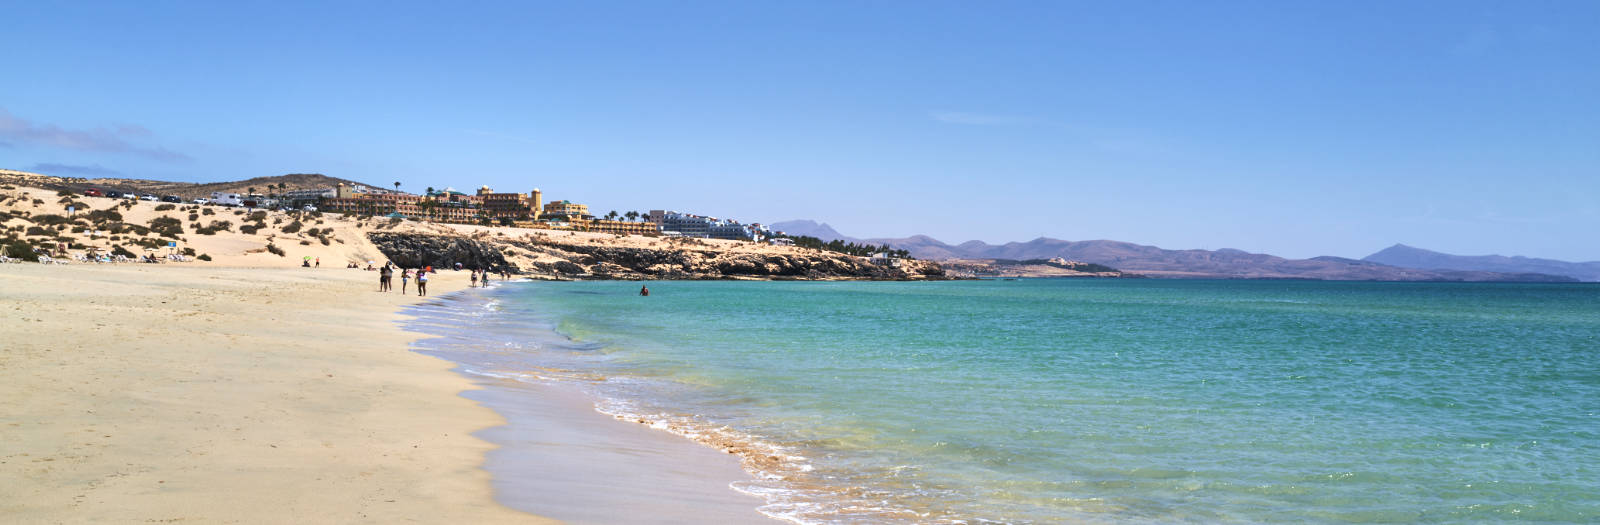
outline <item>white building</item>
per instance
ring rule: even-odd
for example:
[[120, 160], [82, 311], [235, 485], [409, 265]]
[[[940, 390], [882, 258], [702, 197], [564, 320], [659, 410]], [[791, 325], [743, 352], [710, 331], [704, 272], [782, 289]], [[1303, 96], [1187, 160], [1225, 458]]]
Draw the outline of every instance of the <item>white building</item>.
[[771, 235], [765, 227], [758, 224], [743, 224], [737, 221], [720, 219], [672, 211], [652, 210], [648, 216], [649, 221], [658, 224], [664, 235], [690, 237], [758, 241]]

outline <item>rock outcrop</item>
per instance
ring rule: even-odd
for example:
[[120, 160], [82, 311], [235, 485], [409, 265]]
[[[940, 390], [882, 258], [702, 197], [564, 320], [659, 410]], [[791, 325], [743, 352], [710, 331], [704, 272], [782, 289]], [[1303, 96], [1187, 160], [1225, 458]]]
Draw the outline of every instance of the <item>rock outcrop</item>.
[[417, 268], [428, 266], [439, 268], [453, 268], [457, 262], [464, 267], [518, 273], [520, 268], [513, 264], [494, 246], [486, 242], [465, 237], [382, 232], [370, 232], [367, 237], [379, 251], [392, 262], [406, 268]]
[[472, 238], [459, 236], [374, 232], [368, 238], [391, 260], [408, 268], [426, 264], [447, 269], [459, 261], [464, 266], [549, 277], [635, 280], [644, 279], [709, 279], [878, 280], [943, 279], [945, 273], [937, 263], [900, 259], [892, 264], [876, 264], [865, 258], [823, 251], [794, 249], [767, 252], [715, 249], [687, 244], [658, 248], [625, 247], [533, 237], [513, 238], [485, 236]]

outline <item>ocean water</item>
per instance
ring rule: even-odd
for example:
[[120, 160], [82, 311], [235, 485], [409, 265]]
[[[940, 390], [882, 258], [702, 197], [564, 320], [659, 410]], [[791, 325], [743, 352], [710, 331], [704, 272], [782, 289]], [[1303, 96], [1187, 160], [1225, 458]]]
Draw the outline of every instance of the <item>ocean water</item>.
[[1600, 522], [1600, 285], [1124, 280], [1022, 280], [947, 282], [653, 282], [651, 297], [637, 297], [637, 282], [514, 283], [453, 298], [418, 323], [471, 336], [436, 353], [461, 362], [468, 372], [517, 380], [570, 382], [591, 392], [599, 410], [740, 453], [755, 477], [732, 488], [762, 496], [766, 515], [802, 523], [1202, 523]]

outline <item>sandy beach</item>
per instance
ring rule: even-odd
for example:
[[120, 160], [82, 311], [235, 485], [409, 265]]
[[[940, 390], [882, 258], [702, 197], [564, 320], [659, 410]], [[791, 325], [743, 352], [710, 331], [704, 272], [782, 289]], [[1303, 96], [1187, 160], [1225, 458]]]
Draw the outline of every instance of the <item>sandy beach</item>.
[[[267, 211], [259, 232], [185, 230], [177, 244], [212, 260], [172, 262], [156, 249], [164, 264], [84, 262], [0, 264], [0, 516], [25, 522], [131, 521], [274, 522], [412, 521], [458, 523], [565, 521], [583, 523], [767, 522], [755, 509], [762, 501], [733, 491], [727, 483], [748, 477], [733, 456], [594, 412], [592, 402], [539, 388], [481, 383], [452, 371], [456, 363], [417, 353], [412, 343], [428, 335], [404, 330], [402, 310], [423, 303], [415, 294], [377, 293], [377, 272], [345, 267], [381, 263], [386, 259], [366, 235], [376, 229], [462, 236], [547, 235], [551, 232], [357, 220], [335, 215], [304, 217], [306, 228], [286, 233], [295, 217]], [[164, 209], [160, 203], [85, 197], [76, 212], [117, 212], [123, 224], [144, 224], [160, 218], [199, 221], [245, 219], [245, 211], [218, 207]], [[41, 215], [65, 212], [64, 205], [32, 202], [55, 192], [26, 187], [0, 191], [0, 226], [19, 231]], [[131, 245], [139, 233], [86, 235], [63, 228], [80, 245], [70, 255]], [[468, 272], [443, 271], [429, 283], [432, 298], [469, 288]], [[650, 244], [658, 240], [569, 232], [565, 236], [608, 245]], [[287, 253], [269, 253], [274, 242]]]
[[[398, 309], [419, 299], [414, 295], [376, 293], [376, 272], [332, 268], [226, 268], [185, 265], [68, 265], [0, 264], [0, 514], [7, 522], [366, 522], [531, 523], [549, 521], [497, 504], [483, 462], [492, 445], [471, 433], [504, 422], [495, 412], [459, 395], [472, 382], [449, 371], [451, 363], [407, 350], [416, 335], [398, 329]], [[466, 287], [466, 273], [446, 272], [432, 283], [435, 294]]]

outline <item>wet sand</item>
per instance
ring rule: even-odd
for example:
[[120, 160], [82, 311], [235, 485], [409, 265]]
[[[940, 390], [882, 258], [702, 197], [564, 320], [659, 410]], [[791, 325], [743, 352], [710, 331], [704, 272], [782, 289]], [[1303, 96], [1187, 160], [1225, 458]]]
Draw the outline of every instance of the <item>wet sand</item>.
[[644, 523], [663, 524], [773, 524], [779, 522], [756, 512], [762, 499], [734, 491], [728, 484], [752, 478], [739, 467], [739, 458], [693, 442], [682, 437], [634, 423], [621, 421], [593, 410], [593, 400], [569, 385], [556, 383], [526, 384], [501, 379], [467, 394], [506, 417], [509, 424], [481, 431], [477, 435], [501, 446], [490, 452], [487, 468], [493, 475], [497, 499], [506, 506], [577, 524]]

